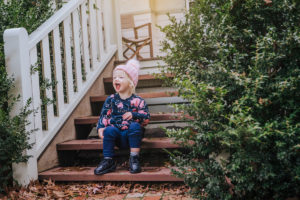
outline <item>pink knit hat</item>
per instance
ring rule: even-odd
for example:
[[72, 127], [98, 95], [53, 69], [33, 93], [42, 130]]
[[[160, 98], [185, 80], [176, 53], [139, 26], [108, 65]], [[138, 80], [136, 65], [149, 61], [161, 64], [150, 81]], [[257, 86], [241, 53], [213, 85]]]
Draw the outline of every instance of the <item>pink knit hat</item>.
[[114, 70], [114, 71], [117, 70], [121, 70], [125, 71], [132, 80], [135, 86], [137, 86], [138, 80], [139, 71], [140, 65], [139, 61], [138, 61], [134, 59], [130, 59], [130, 61], [129, 59], [125, 65], [118, 65]]

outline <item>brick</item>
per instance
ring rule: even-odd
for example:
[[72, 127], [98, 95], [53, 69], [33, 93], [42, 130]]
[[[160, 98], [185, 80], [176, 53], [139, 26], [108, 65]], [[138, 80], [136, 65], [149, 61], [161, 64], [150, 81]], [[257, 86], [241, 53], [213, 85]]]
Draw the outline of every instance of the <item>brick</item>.
[[118, 194], [120, 195], [116, 195], [110, 196], [104, 199], [107, 200], [120, 200], [125, 199], [123, 198], [127, 195], [125, 194]]

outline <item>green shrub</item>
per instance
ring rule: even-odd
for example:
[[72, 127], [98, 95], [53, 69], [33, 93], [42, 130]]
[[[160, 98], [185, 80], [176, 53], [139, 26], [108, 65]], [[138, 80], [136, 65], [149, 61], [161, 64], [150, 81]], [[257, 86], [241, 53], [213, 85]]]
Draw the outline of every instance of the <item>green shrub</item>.
[[[162, 44], [162, 49], [167, 55], [163, 59], [169, 66], [166, 72], [175, 74], [175, 78], [168, 80], [172, 86], [178, 87], [180, 96], [189, 100], [190, 104], [175, 106], [179, 110], [183, 110], [188, 114], [194, 117], [190, 127], [183, 130], [169, 130], [168, 134], [177, 140], [183, 142], [183, 146], [189, 150], [189, 154], [179, 153], [170, 156], [179, 169], [174, 172], [177, 176], [184, 178], [185, 183], [191, 187], [193, 195], [200, 199], [283, 199], [300, 195], [300, 11], [300, 1], [296, 0], [232, 0], [195, 0], [183, 21], [177, 21], [170, 16], [171, 24], [161, 29], [166, 35], [166, 39]], [[195, 144], [188, 143], [191, 139]]]
[[[30, 34], [33, 31], [41, 24], [52, 15], [53, 11], [51, 7], [51, 0], [9, 0], [8, 3], [4, 3], [4, 1], [0, 1], [0, 11], [1, 15], [0, 22], [0, 192], [3, 192], [6, 187], [12, 184], [12, 163], [16, 163], [25, 161], [29, 158], [23, 155], [24, 150], [28, 149], [33, 145], [28, 143], [28, 137], [31, 131], [26, 131], [24, 127], [29, 122], [25, 119], [32, 111], [28, 109], [29, 101], [27, 106], [25, 106], [18, 116], [10, 117], [9, 113], [13, 104], [18, 100], [18, 97], [9, 96], [9, 91], [13, 86], [13, 77], [8, 77], [6, 71], [4, 54], [3, 33], [5, 29], [19, 27], [25, 27]], [[12, 103], [8, 103], [9, 100]]]

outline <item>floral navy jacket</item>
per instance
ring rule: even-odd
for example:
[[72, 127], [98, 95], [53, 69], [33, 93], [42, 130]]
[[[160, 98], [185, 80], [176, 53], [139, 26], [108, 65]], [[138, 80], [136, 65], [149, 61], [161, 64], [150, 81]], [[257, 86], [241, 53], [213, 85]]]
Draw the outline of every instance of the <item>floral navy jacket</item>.
[[[118, 128], [122, 130], [124, 130], [128, 129], [130, 124], [133, 122], [137, 122], [141, 124], [142, 126], [146, 126], [149, 122], [150, 116], [148, 109], [148, 107], [145, 102], [145, 100], [138, 96], [134, 94], [130, 97], [124, 100], [120, 98], [119, 94], [117, 93], [107, 97], [103, 106], [97, 126], [97, 133], [99, 128], [104, 128], [108, 126], [113, 126]], [[122, 115], [126, 113], [127, 112], [131, 112], [133, 117], [131, 120], [123, 120]]]

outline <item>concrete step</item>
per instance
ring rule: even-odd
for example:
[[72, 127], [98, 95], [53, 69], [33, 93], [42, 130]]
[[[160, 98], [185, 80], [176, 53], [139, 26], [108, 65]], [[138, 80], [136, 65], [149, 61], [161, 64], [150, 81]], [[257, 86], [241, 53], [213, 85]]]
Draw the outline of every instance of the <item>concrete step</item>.
[[[96, 150], [103, 149], [103, 140], [99, 139], [89, 139], [85, 140], [72, 140], [57, 144], [57, 150]], [[177, 144], [174, 144], [174, 140], [170, 138], [143, 138], [141, 148], [146, 149], [157, 149], [164, 148], [169, 149], [173, 148], [177, 148], [181, 147]]]
[[142, 172], [137, 174], [131, 174], [127, 169], [119, 167], [115, 172], [109, 173], [102, 175], [94, 175], [94, 171], [95, 167], [58, 167], [39, 173], [39, 179], [41, 180], [46, 179], [50, 179], [56, 181], [139, 181], [143, 182], [147, 181], [151, 182], [158, 181], [164, 181], [162, 182], [171, 181], [178, 182], [183, 180], [173, 176], [171, 173], [171, 169], [164, 167], [142, 167]]

